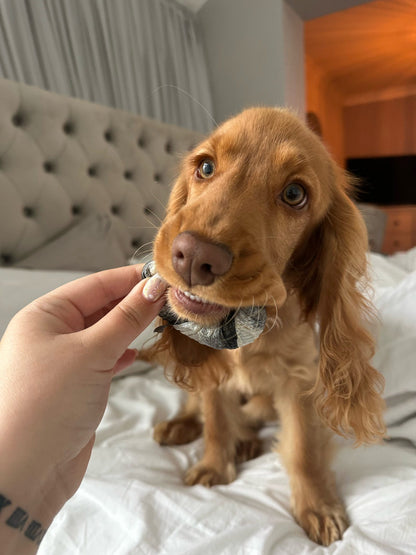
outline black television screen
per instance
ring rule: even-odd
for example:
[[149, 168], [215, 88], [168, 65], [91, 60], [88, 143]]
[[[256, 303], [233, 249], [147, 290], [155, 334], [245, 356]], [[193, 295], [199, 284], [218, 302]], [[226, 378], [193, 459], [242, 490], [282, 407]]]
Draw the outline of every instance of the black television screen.
[[358, 201], [368, 203], [383, 205], [412, 204], [416, 204], [416, 155], [409, 155], [405, 156], [378, 157], [370, 158], [353, 158], [347, 159], [347, 170], [360, 179], [356, 197]]

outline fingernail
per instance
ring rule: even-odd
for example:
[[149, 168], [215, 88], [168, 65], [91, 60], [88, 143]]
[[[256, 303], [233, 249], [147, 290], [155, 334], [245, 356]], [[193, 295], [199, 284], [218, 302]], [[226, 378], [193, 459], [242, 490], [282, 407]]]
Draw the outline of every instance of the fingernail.
[[167, 288], [167, 283], [160, 278], [159, 274], [156, 274], [150, 278], [145, 285], [143, 289], [143, 296], [149, 301], [154, 302], [161, 298]]

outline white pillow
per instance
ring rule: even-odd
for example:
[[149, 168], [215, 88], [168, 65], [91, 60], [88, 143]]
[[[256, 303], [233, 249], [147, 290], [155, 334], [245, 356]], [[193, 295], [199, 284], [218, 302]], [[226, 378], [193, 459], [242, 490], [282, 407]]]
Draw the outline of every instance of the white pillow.
[[385, 420], [388, 427], [388, 433], [391, 438], [405, 438], [411, 441], [416, 445], [416, 374], [415, 370], [416, 350], [416, 271], [411, 271], [416, 252], [414, 249], [398, 256], [386, 257], [370, 254], [371, 273], [373, 278], [374, 294], [373, 301], [378, 311], [381, 323], [377, 335], [377, 346], [372, 365], [385, 376], [385, 387], [384, 396], [386, 400], [387, 409], [385, 415]]

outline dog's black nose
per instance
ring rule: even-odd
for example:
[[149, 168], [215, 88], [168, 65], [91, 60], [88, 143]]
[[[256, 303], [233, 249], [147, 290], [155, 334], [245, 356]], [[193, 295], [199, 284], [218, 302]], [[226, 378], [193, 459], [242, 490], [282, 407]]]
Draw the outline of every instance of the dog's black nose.
[[223, 275], [230, 269], [233, 257], [232, 254], [226, 246], [213, 243], [207, 240], [200, 238], [195, 234], [191, 232], [182, 232], [174, 240], [172, 244], [172, 263], [175, 270], [189, 286], [202, 285], [209, 285], [213, 283], [216, 278]]

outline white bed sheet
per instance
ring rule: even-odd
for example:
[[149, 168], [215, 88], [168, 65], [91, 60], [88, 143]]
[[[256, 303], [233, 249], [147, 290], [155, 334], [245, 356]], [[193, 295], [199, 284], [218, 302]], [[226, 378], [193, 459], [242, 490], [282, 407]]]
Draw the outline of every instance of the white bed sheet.
[[[210, 488], [184, 486], [182, 480], [185, 470], [200, 457], [203, 448], [202, 439], [185, 446], [171, 448], [158, 446], [151, 438], [153, 424], [176, 413], [183, 393], [167, 382], [158, 368], [141, 375], [128, 376], [113, 382], [108, 407], [97, 433], [96, 442], [86, 476], [79, 490], [55, 519], [41, 545], [39, 553], [43, 555], [212, 554], [311, 554], [330, 553], [354, 555], [391, 554], [416, 554], [416, 249], [403, 255], [387, 258], [377, 255], [369, 255], [373, 270], [374, 298], [382, 319], [378, 332], [378, 346], [374, 363], [386, 376], [387, 422], [391, 440], [383, 445], [353, 449], [350, 443], [340, 439], [334, 464], [338, 485], [352, 523], [341, 540], [326, 548], [313, 544], [294, 521], [289, 509], [289, 487], [286, 474], [277, 456], [269, 451], [256, 459], [241, 465], [237, 479], [232, 484]], [[270, 446], [277, 427], [270, 425], [261, 432], [266, 444]]]
[[[416, 450], [406, 445], [393, 443], [381, 446], [353, 449], [348, 442], [341, 442], [334, 464], [341, 494], [345, 500], [352, 523], [343, 540], [326, 549], [311, 542], [293, 519], [289, 506], [289, 488], [286, 474], [275, 454], [270, 452], [241, 465], [237, 479], [231, 484], [207, 489], [201, 486], [185, 487], [181, 479], [189, 465], [197, 461], [203, 450], [202, 439], [187, 446], [173, 448], [161, 447], [151, 439], [152, 426], [159, 420], [173, 415], [179, 406], [180, 393], [166, 382], [161, 371], [157, 369], [146, 375], [128, 377], [114, 383], [109, 406], [99, 430], [87, 476], [78, 492], [57, 517], [44, 540], [41, 554], [115, 554], [183, 554], [204, 555], [334, 553], [347, 554], [416, 553]], [[262, 432], [267, 444], [275, 432], [275, 426], [270, 426]]]

